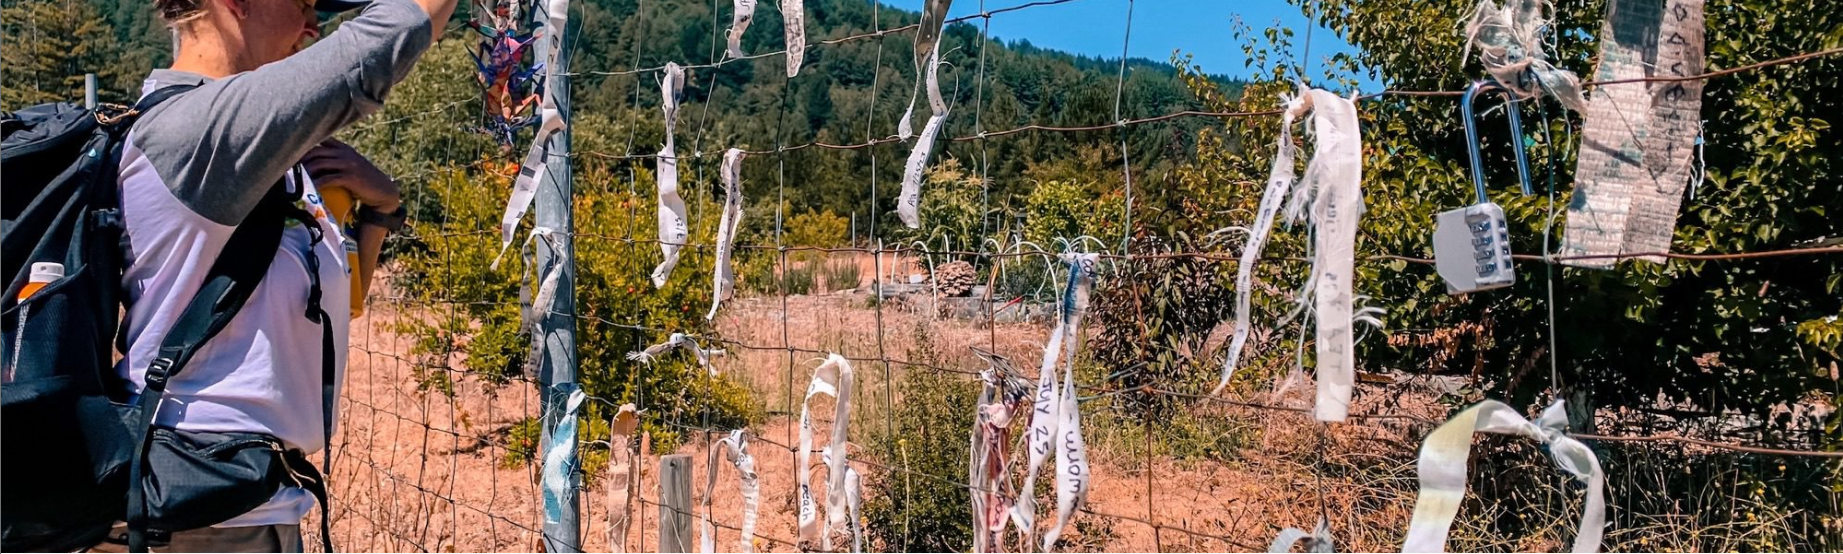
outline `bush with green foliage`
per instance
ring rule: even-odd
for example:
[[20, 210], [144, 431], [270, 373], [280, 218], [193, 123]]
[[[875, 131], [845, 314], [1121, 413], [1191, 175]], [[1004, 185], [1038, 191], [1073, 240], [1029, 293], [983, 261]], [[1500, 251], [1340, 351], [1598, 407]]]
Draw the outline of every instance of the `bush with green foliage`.
[[[871, 457], [908, 471], [875, 472], [865, 481], [867, 531], [877, 546], [874, 550], [896, 552], [961, 552], [971, 544], [970, 494], [965, 487], [927, 476], [964, 477], [970, 458], [970, 434], [980, 385], [960, 374], [919, 369], [902, 373], [897, 384], [898, 401], [893, 408], [893, 429], [885, 425], [867, 425]], [[912, 332], [905, 359], [932, 367], [947, 361], [925, 326], [917, 325]]]

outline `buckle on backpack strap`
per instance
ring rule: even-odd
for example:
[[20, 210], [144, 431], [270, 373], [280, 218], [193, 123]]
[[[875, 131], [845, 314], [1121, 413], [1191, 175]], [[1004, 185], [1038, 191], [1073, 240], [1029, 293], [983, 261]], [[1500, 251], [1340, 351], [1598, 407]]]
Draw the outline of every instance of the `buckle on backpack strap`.
[[172, 358], [162, 357], [150, 363], [144, 377], [145, 387], [162, 392], [170, 376], [170, 371], [175, 362]]
[[111, 126], [127, 118], [138, 116], [139, 112], [131, 107], [117, 104], [105, 104], [100, 105], [105, 109], [99, 109], [94, 112], [94, 117], [99, 124], [106, 126]]

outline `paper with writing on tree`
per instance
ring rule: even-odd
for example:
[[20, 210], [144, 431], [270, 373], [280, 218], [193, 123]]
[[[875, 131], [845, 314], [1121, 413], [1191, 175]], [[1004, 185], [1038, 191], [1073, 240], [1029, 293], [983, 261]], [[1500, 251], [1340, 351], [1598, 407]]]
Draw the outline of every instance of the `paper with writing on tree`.
[[[1569, 208], [1561, 256], [1611, 255], [1668, 250], [1683, 192], [1686, 187], [1700, 109], [1701, 81], [1611, 84], [1598, 87], [1589, 101], [1576, 172], [1576, 191]], [[1703, 72], [1703, 0], [1668, 0], [1660, 6], [1655, 0], [1609, 0], [1607, 20], [1601, 34], [1601, 58], [1597, 81], [1693, 75]], [[1615, 257], [1565, 260], [1568, 265], [1598, 268], [1612, 267]], [[1658, 263], [1658, 257], [1639, 258]]]

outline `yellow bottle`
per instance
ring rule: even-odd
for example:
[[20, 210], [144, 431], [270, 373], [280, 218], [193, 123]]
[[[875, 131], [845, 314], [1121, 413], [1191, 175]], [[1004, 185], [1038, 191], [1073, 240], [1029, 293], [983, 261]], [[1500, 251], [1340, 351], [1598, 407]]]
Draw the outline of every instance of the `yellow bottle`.
[[365, 304], [364, 286], [361, 282], [355, 233], [357, 225], [346, 225], [355, 221], [357, 205], [349, 191], [343, 188], [328, 188], [320, 191], [321, 200], [336, 224], [347, 230], [344, 244], [351, 289], [350, 309], [352, 318], [363, 316]]

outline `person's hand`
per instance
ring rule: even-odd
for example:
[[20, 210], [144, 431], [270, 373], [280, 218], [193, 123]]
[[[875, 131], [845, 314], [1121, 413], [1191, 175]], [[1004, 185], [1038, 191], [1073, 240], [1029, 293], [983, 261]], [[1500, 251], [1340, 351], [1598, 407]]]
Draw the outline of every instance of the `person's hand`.
[[301, 161], [317, 189], [341, 188], [347, 190], [357, 202], [378, 211], [388, 213], [396, 211], [401, 204], [400, 191], [396, 183], [351, 147], [335, 139], [329, 139], [307, 152]]

